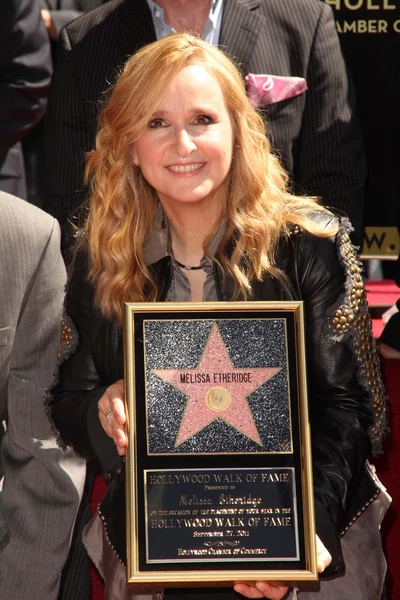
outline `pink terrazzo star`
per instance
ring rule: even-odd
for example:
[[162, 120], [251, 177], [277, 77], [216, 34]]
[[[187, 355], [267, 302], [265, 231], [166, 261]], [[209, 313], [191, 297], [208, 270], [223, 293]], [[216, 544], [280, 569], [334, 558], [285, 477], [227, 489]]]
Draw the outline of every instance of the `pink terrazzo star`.
[[188, 398], [175, 444], [176, 448], [218, 418], [234, 428], [261, 446], [262, 442], [258, 432], [246, 397], [254, 391], [280, 371], [280, 367], [266, 368], [235, 368], [231, 361], [217, 325], [213, 323], [211, 331], [205, 346], [203, 355], [196, 369], [153, 369], [153, 373], [184, 393]]

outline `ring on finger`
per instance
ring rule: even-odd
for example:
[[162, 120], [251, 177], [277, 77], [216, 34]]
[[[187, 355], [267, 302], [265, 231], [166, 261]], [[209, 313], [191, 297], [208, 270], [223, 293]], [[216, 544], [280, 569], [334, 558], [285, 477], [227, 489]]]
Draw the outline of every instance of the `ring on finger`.
[[107, 422], [110, 422], [113, 417], [114, 419], [113, 411], [109, 411], [106, 415], [106, 418]]

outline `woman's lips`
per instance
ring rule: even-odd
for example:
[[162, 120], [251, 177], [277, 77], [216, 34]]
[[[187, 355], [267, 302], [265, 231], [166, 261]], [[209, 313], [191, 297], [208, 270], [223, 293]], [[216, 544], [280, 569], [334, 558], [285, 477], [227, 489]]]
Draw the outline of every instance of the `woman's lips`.
[[183, 164], [175, 165], [168, 165], [166, 168], [170, 171], [177, 174], [183, 174], [185, 175], [195, 173], [199, 171], [205, 164], [204, 162], [195, 162], [197, 163], [192, 163], [181, 165]]

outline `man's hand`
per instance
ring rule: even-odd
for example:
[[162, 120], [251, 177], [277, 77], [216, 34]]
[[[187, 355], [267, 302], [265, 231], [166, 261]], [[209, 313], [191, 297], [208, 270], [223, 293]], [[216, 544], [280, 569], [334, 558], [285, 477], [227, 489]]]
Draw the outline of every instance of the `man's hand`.
[[58, 40], [58, 35], [53, 22], [51, 15], [49, 11], [45, 9], [42, 9], [41, 12], [42, 17], [44, 21], [46, 29], [50, 39], [54, 40]]

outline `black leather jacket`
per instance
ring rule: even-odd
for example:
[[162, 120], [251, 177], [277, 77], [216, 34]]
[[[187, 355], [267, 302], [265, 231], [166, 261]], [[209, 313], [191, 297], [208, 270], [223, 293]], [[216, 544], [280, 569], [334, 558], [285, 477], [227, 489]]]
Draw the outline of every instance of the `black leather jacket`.
[[[253, 300], [304, 300], [305, 306], [310, 418], [311, 423], [317, 532], [333, 557], [332, 565], [324, 575], [343, 573], [344, 568], [339, 541], [340, 537], [377, 494], [377, 489], [365, 468], [366, 460], [371, 451], [371, 438], [376, 442], [382, 432], [383, 392], [377, 360], [371, 339], [369, 316], [365, 309], [365, 298], [358, 264], [346, 231], [343, 226], [335, 239], [322, 239], [295, 228], [289, 238], [281, 239], [275, 262], [288, 277], [285, 284], [269, 277], [253, 284]], [[63, 440], [84, 457], [97, 457], [105, 472], [112, 472], [120, 460], [111, 439], [104, 433], [98, 418], [97, 403], [107, 387], [124, 376], [121, 326], [105, 319], [94, 304], [92, 287], [86, 280], [86, 257], [82, 252], [77, 258], [70, 281], [67, 296], [67, 311], [77, 330], [80, 342], [74, 352], [75, 337], [69, 325], [65, 326], [61, 354], [71, 354], [61, 365], [58, 384], [53, 391], [52, 416]], [[169, 284], [171, 265], [168, 256], [152, 266], [159, 285], [159, 300], [165, 299]], [[229, 280], [222, 286], [218, 270], [214, 273], [219, 300], [229, 300], [231, 296]]]

